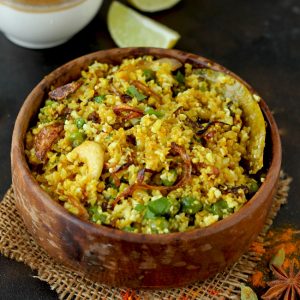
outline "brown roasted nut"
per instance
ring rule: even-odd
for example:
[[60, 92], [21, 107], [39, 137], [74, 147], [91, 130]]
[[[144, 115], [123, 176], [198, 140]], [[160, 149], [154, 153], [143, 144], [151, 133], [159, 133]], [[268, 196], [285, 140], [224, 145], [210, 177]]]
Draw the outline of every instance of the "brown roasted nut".
[[63, 131], [64, 127], [63, 123], [56, 123], [44, 127], [35, 137], [34, 142], [34, 149], [37, 157], [41, 162], [45, 163], [46, 161], [46, 156], [47, 152], [51, 149], [52, 145], [56, 142], [61, 135]]
[[59, 87], [49, 92], [49, 97], [54, 100], [60, 100], [64, 99], [69, 95], [73, 93], [80, 87], [81, 83], [77, 81], [75, 81]]

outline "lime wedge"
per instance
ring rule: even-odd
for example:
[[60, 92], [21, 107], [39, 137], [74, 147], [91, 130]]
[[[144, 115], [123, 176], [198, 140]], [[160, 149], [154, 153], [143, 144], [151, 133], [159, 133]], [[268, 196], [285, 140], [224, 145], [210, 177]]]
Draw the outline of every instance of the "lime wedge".
[[108, 14], [108, 28], [111, 35], [116, 44], [120, 47], [149, 47], [172, 48], [181, 36], [175, 31], [151, 19], [140, 14], [115, 0], [110, 6]]
[[163, 10], [168, 9], [172, 7], [180, 1], [181, 0], [128, 0], [128, 2], [138, 9], [145, 12], [154, 12]]

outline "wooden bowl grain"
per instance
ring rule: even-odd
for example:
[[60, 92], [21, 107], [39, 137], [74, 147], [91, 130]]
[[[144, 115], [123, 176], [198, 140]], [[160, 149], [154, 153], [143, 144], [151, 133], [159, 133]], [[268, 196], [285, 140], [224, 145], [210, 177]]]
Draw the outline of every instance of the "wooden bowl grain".
[[96, 52], [76, 59], [55, 70], [47, 76], [34, 88], [25, 101], [18, 115], [13, 132], [11, 156], [12, 164], [12, 177], [17, 207], [29, 231], [40, 246], [44, 248], [48, 254], [60, 262], [96, 281], [114, 286], [123, 286], [137, 288], [161, 288], [182, 286], [198, 280], [203, 280], [210, 277], [234, 263], [247, 249], [257, 236], [262, 228], [271, 205], [279, 175], [281, 162], [281, 145], [277, 127], [273, 117], [265, 102], [260, 100], [260, 105], [267, 123], [268, 133], [266, 156], [266, 162], [269, 166], [266, 179], [256, 194], [236, 213], [204, 229], [197, 229], [181, 233], [174, 233], [159, 235], [150, 235], [130, 233], [97, 225], [83, 221], [70, 214], [61, 206], [50, 198], [40, 187], [31, 174], [24, 152], [24, 138], [30, 123], [35, 117], [51, 86], [59, 86], [76, 79], [80, 76], [80, 72], [95, 60], [106, 63], [119, 64], [123, 58], [145, 55], [152, 55], [158, 57], [174, 57], [183, 63], [187, 62], [199, 67], [205, 67], [224, 72], [233, 76], [252, 90], [250, 86], [237, 76], [223, 67], [205, 58], [176, 50], [168, 50], [152, 48], [122, 48]]

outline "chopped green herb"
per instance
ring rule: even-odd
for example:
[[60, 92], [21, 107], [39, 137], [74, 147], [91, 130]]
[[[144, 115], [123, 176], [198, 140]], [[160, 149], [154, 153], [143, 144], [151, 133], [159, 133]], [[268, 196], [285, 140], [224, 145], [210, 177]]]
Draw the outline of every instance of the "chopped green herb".
[[180, 85], [184, 85], [185, 83], [185, 78], [184, 76], [180, 71], [179, 69], [176, 74], [176, 79]]
[[144, 95], [137, 90], [135, 86], [131, 85], [131, 87], [130, 85], [126, 91], [126, 94], [133, 98], [134, 97], [139, 101], [141, 101], [147, 98], [148, 97]]
[[145, 76], [145, 80], [146, 82], [152, 80], [156, 79], [155, 78], [155, 72], [149, 69], [145, 69], [144, 71], [143, 69], [143, 75]]
[[159, 118], [163, 117], [164, 115], [164, 113], [160, 111], [157, 111], [151, 107], [146, 107], [144, 111], [146, 114], [150, 115], [154, 115], [158, 117]]
[[100, 95], [95, 97], [94, 96], [94, 101], [100, 104], [101, 103], [105, 100], [106, 95]]

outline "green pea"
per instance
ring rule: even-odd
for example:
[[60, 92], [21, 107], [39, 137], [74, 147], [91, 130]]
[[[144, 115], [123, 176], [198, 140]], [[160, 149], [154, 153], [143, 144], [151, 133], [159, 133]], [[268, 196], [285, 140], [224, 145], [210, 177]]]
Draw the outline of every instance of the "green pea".
[[85, 123], [85, 120], [82, 118], [77, 118], [75, 121], [75, 123], [78, 129], [81, 129]]
[[106, 95], [100, 95], [95, 97], [94, 96], [94, 101], [100, 104], [101, 103], [105, 100]]
[[155, 215], [163, 215], [168, 213], [171, 205], [169, 199], [166, 197], [162, 197], [158, 199], [153, 201], [149, 202], [148, 207]]
[[195, 198], [191, 196], [187, 196], [182, 198], [182, 211], [188, 214], [194, 214], [200, 211], [203, 207], [202, 203], [198, 200]]
[[73, 147], [77, 147], [78, 146], [86, 139], [86, 135], [83, 133], [79, 131], [75, 131], [70, 134], [69, 139], [72, 143]]
[[212, 205], [211, 210], [211, 212], [215, 215], [217, 215], [222, 218], [224, 213], [223, 214], [223, 210], [227, 210], [228, 209], [228, 205], [226, 201], [222, 199], [223, 200], [220, 200]]
[[177, 173], [176, 169], [171, 169], [170, 171], [169, 169], [170, 176], [167, 177], [169, 178], [163, 179], [162, 180], [162, 184], [165, 186], [171, 186], [176, 182], [177, 178]]
[[259, 188], [259, 186], [256, 180], [253, 179], [247, 186], [250, 194], [254, 194]]
[[163, 217], [157, 217], [150, 220], [149, 220], [147, 224], [150, 229], [151, 233], [165, 233], [169, 231], [168, 228], [169, 224], [167, 220]]

